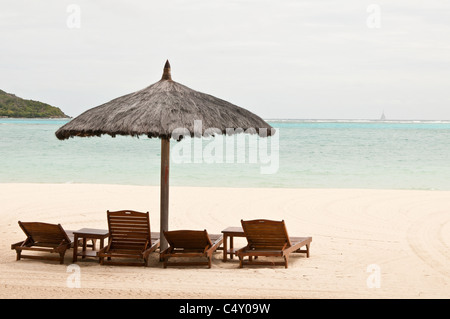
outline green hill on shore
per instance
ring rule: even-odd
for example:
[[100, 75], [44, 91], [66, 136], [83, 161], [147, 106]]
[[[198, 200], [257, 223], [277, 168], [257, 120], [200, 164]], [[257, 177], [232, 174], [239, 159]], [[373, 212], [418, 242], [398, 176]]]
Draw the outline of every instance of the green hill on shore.
[[48, 104], [37, 101], [23, 99], [12, 94], [0, 90], [0, 117], [25, 118], [66, 118], [70, 117], [65, 114], [57, 107], [52, 106]]

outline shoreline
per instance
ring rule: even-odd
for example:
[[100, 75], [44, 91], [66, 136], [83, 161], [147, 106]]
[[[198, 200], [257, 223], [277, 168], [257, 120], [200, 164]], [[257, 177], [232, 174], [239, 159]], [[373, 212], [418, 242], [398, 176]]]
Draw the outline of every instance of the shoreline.
[[[202, 185], [198, 186], [192, 185], [175, 185], [170, 185], [170, 188], [174, 187], [181, 188], [201, 188], [234, 189], [251, 189], [258, 190], [256, 189], [293, 190], [345, 190], [349, 191], [356, 190], [381, 191], [403, 191], [434, 192], [450, 192], [450, 189], [426, 189], [416, 188], [412, 189], [402, 188], [376, 188], [366, 187], [368, 188], [360, 187], [344, 187], [340, 188], [334, 187], [283, 187], [285, 186], [276, 187], [272, 186], [268, 187], [260, 186], [262, 187], [248, 186], [249, 187], [241, 186], [212, 186]], [[145, 187], [160, 187], [160, 185], [126, 184], [102, 183], [67, 182], [63, 182], [59, 183], [55, 182], [0, 182], [0, 185], [8, 184], [9, 185], [89, 185], [104, 186]]]
[[[450, 298], [450, 191], [406, 190], [337, 189], [187, 187], [170, 186], [169, 228], [174, 229], [207, 229], [209, 233], [217, 233], [229, 226], [239, 226], [241, 219], [264, 218], [278, 220], [284, 219], [290, 236], [309, 236], [313, 238], [310, 258], [300, 255], [290, 257], [288, 270], [283, 267], [246, 267], [239, 270], [237, 258], [225, 263], [221, 261], [222, 251], [215, 252], [211, 270], [201, 267], [176, 267], [163, 269], [157, 254], [152, 254], [149, 267], [101, 266], [93, 259], [79, 262], [81, 277], [81, 288], [68, 288], [67, 281], [72, 250], [68, 251], [64, 265], [42, 260], [15, 260], [15, 252], [9, 248], [12, 244], [26, 238], [17, 224], [18, 220], [61, 223], [64, 228], [74, 230], [86, 227], [107, 229], [106, 210], [130, 209], [140, 211], [149, 211], [152, 231], [159, 231], [159, 186], [82, 184], [0, 183], [1, 244], [0, 267], [0, 298], [122, 298], [282, 298]], [[368, 287], [374, 265], [379, 267], [379, 288]], [[235, 248], [245, 244], [245, 238], [235, 238]]]

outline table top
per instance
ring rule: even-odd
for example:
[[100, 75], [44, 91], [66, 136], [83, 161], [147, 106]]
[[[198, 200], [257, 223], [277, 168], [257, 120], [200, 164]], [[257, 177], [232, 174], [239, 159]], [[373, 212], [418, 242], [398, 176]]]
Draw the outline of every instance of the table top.
[[231, 234], [236, 235], [244, 235], [244, 231], [243, 231], [242, 227], [227, 227], [226, 229], [222, 230], [222, 233], [229, 235]]
[[91, 235], [96, 236], [107, 236], [109, 235], [109, 231], [104, 229], [83, 228], [75, 231], [73, 231], [73, 234], [81, 235], [85, 235], [87, 236]]

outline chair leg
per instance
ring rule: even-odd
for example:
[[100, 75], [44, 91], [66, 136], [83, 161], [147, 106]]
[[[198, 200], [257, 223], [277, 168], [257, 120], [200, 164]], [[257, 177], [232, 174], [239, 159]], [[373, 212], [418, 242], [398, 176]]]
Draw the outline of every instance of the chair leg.
[[309, 245], [307, 243], [306, 248], [307, 259], [308, 257], [309, 259], [310, 253], [309, 249], [310, 249]]
[[16, 250], [17, 255], [16, 253], [16, 259], [17, 261], [21, 259], [21, 251], [20, 250]]
[[286, 270], [288, 267], [288, 255], [286, 255], [285, 257], [284, 255], [285, 265]]
[[64, 258], [65, 252], [66, 251], [62, 252], [59, 253], [60, 257], [60, 264], [64, 264]]

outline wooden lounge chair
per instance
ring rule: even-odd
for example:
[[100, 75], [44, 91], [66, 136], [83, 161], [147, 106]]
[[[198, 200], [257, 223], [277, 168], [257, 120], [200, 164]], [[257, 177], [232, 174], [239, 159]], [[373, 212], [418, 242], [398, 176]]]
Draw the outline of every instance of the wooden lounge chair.
[[[177, 230], [175, 231], [165, 231], [164, 234], [168, 242], [169, 247], [161, 253], [161, 258], [164, 262], [164, 268], [169, 266], [207, 265], [211, 269], [211, 263], [212, 255], [219, 247], [223, 241], [223, 234], [216, 235], [214, 234], [209, 235], [206, 230], [201, 231], [197, 230]], [[179, 258], [182, 257], [206, 257], [207, 261], [169, 262], [169, 258]]]
[[[120, 211], [107, 211], [107, 216], [109, 231], [109, 236], [108, 245], [98, 252], [101, 264], [128, 265], [140, 265], [147, 266], [149, 254], [157, 249], [160, 244], [158, 233], [151, 233], [150, 228], [149, 212], [144, 213], [128, 210]], [[129, 259], [141, 259], [141, 262], [128, 262], [124, 261], [120, 262], [111, 261], [112, 258]]]
[[[26, 240], [11, 245], [11, 249], [16, 250], [17, 257], [16, 260], [20, 260], [22, 258], [35, 259], [54, 260], [59, 261], [62, 265], [64, 262], [64, 256], [67, 249], [71, 248], [73, 241], [73, 235], [70, 233], [65, 231], [60, 224], [53, 224], [37, 222], [23, 222], [19, 221], [18, 224], [27, 236]], [[60, 257], [56, 257], [44, 255], [23, 255], [22, 251], [32, 251], [43, 252], [58, 253]]]
[[[241, 221], [244, 232], [247, 239], [248, 245], [236, 251], [236, 255], [240, 258], [240, 269], [244, 264], [271, 265], [283, 265], [288, 269], [288, 261], [290, 253], [305, 253], [309, 258], [309, 250], [312, 239], [311, 237], [289, 237], [287, 231], [284, 221], [261, 220]], [[253, 257], [257, 258], [258, 256], [273, 257], [284, 257], [284, 262], [253, 261]], [[244, 257], [248, 257], [248, 261], [244, 261]], [[299, 248], [306, 246], [304, 250]]]

